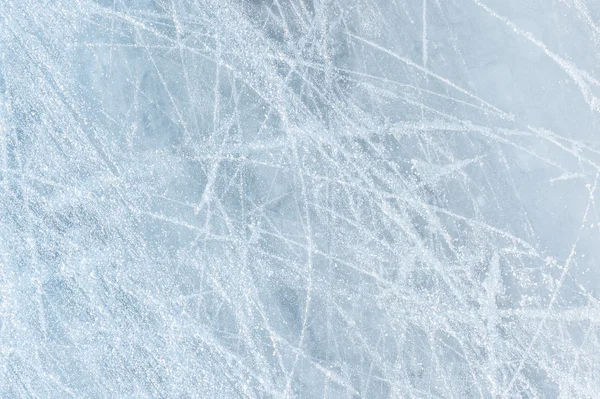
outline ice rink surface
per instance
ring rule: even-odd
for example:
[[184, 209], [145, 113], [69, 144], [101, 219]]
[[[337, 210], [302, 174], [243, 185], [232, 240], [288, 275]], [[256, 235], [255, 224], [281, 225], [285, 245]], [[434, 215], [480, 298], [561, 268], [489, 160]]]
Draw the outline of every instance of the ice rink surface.
[[585, 0], [0, 0], [0, 398], [592, 398], [600, 393], [600, 217], [598, 211], [600, 172], [600, 1]]

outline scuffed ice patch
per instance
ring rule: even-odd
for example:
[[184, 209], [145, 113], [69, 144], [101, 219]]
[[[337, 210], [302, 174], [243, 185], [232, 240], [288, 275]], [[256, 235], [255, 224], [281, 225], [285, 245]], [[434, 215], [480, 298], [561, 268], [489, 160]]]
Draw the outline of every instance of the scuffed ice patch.
[[597, 207], [600, 159], [600, 3], [583, 0], [163, 0], [4, 1], [0, 3], [0, 390], [1, 398], [132, 397], [278, 398], [595, 397], [600, 391], [600, 220]]

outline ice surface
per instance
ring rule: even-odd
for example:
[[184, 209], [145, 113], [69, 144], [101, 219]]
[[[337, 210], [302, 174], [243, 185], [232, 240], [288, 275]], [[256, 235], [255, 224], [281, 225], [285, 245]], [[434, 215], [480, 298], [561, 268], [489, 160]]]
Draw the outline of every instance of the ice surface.
[[600, 391], [600, 218], [597, 204], [600, 173], [600, 2], [591, 0], [0, 0], [0, 398], [39, 398], [337, 398], [596, 397]]

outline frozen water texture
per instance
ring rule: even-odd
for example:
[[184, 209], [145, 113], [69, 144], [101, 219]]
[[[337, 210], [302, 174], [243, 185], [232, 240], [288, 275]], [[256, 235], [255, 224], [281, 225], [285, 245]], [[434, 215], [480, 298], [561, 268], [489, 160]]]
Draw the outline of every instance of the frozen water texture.
[[595, 397], [600, 390], [600, 220], [597, 203], [600, 174], [600, 1], [582, 0], [0, 0], [0, 397], [5, 398], [144, 398], [336, 398]]

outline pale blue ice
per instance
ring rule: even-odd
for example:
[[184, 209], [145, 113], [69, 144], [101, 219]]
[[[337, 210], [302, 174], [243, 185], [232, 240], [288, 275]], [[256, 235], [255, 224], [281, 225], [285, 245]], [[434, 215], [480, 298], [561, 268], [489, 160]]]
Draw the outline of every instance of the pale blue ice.
[[0, 0], [0, 398], [596, 398], [600, 391], [600, 121], [600, 1], [587, 0]]

